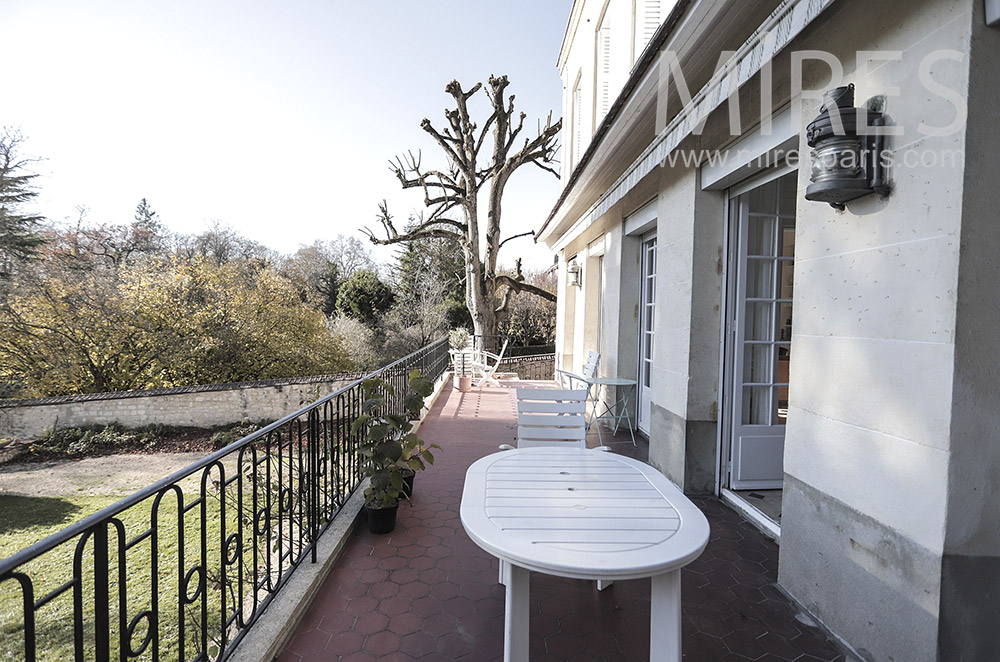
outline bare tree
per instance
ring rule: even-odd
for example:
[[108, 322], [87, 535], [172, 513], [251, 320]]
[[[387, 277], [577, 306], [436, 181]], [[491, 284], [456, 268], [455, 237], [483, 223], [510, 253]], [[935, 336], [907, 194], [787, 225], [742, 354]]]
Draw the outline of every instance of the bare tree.
[[[386, 245], [433, 237], [454, 239], [462, 247], [465, 261], [466, 300], [477, 334], [495, 335], [498, 321], [506, 311], [511, 297], [516, 292], [527, 292], [554, 301], [555, 295], [525, 282], [517, 259], [514, 275], [500, 274], [498, 259], [500, 249], [512, 239], [534, 235], [530, 232], [501, 238], [501, 207], [504, 190], [513, 173], [524, 164], [533, 164], [559, 177], [554, 165], [561, 119], [552, 124], [551, 113], [534, 138], [526, 138], [519, 144], [525, 116], [522, 111], [515, 116], [514, 95], [506, 96], [507, 76], [491, 77], [485, 90], [492, 112], [481, 128], [471, 119], [468, 101], [484, 86], [480, 82], [465, 92], [458, 81], [452, 80], [444, 90], [454, 98], [455, 108], [444, 111], [449, 126], [439, 131], [425, 117], [420, 125], [446, 154], [448, 165], [447, 170], [424, 170], [420, 154], [409, 153], [395, 160], [390, 166], [404, 189], [421, 188], [429, 213], [402, 233], [397, 232], [385, 201], [380, 206], [379, 220], [387, 236], [379, 239], [369, 228], [363, 230], [374, 243]], [[485, 251], [481, 252], [479, 197], [482, 191], [486, 199]], [[485, 163], [479, 163], [484, 146], [489, 156]]]

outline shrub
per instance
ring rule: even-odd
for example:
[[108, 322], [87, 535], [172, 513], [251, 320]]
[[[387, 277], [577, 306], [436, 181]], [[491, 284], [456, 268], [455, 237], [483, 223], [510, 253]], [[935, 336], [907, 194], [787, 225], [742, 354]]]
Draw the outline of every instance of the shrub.
[[78, 457], [88, 455], [98, 455], [123, 449], [136, 450], [150, 449], [164, 433], [163, 427], [130, 429], [116, 423], [108, 425], [91, 425], [54, 429], [44, 432], [29, 448], [30, 453], [40, 458], [63, 456]]
[[267, 425], [268, 421], [254, 421], [244, 420], [237, 423], [225, 426], [218, 430], [211, 436], [210, 440], [214, 449], [220, 449], [249, 435]]

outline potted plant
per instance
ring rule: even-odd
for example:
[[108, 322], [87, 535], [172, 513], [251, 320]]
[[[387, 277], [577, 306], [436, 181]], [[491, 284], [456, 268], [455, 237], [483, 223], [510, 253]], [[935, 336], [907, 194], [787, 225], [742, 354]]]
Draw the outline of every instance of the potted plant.
[[472, 352], [471, 347], [472, 339], [468, 331], [462, 327], [449, 331], [449, 343], [457, 381], [457, 387], [460, 392], [469, 392], [472, 386], [471, 366]]
[[367, 379], [362, 382], [363, 400], [359, 417], [352, 424], [351, 433], [364, 432], [360, 450], [363, 463], [363, 474], [371, 480], [364, 493], [370, 532], [375, 533], [388, 533], [394, 529], [399, 498], [411, 496], [405, 492], [406, 474], [422, 470], [435, 461], [430, 448], [441, 448], [435, 444], [426, 444], [414, 432], [409, 417], [419, 415], [424, 405], [424, 398], [433, 391], [433, 384], [421, 375], [418, 369], [409, 374], [410, 391], [402, 400], [404, 412], [399, 414], [389, 412], [387, 403], [396, 395], [391, 384], [381, 379]]

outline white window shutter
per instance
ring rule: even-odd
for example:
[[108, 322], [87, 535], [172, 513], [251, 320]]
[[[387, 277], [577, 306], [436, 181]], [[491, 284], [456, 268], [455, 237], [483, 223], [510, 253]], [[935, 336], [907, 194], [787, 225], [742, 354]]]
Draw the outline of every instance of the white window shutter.
[[583, 125], [582, 118], [582, 95], [578, 82], [573, 91], [573, 145], [572, 162], [571, 170], [578, 163], [581, 154], [582, 138], [582, 129]]
[[597, 123], [601, 122], [606, 115], [610, 107], [610, 101], [611, 91], [610, 87], [611, 73], [611, 31], [609, 23], [606, 19], [604, 24], [599, 31], [598, 36], [598, 99], [597, 108], [598, 112]]
[[642, 0], [642, 7], [641, 16], [636, 15], [636, 47], [635, 56], [637, 59], [650, 41], [658, 28], [662, 19], [661, 12], [662, 0]]

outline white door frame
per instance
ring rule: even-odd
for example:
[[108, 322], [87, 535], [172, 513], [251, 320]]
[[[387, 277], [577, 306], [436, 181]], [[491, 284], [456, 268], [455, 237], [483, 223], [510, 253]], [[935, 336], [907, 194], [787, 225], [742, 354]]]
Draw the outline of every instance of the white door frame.
[[[736, 364], [737, 348], [741, 339], [736, 337], [741, 326], [736, 318], [739, 308], [739, 275], [738, 271], [740, 248], [738, 198], [742, 194], [796, 171], [792, 166], [772, 170], [742, 181], [728, 190], [727, 195], [724, 244], [723, 290], [722, 303], [724, 313], [720, 331], [721, 335], [720, 364], [720, 419], [718, 443], [717, 493], [731, 489], [734, 420], [737, 414], [736, 379]], [[766, 489], [762, 486], [752, 486], [752, 489]]]
[[654, 355], [653, 350], [656, 328], [655, 324], [656, 284], [656, 244], [657, 238], [655, 232], [642, 237], [640, 245], [639, 320], [637, 354], [637, 387], [636, 394], [637, 404], [636, 427], [648, 436], [650, 432], [650, 416], [652, 388], [651, 368]]

